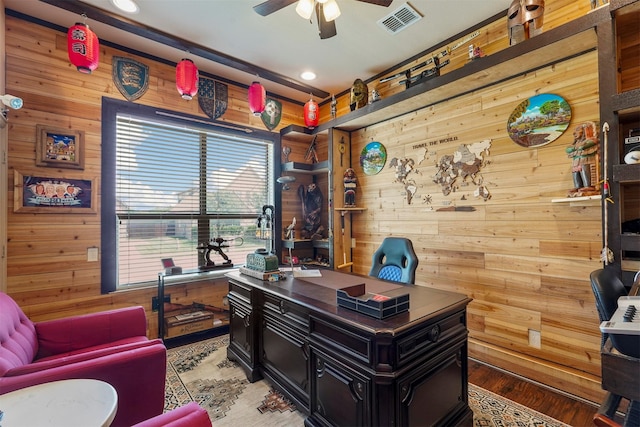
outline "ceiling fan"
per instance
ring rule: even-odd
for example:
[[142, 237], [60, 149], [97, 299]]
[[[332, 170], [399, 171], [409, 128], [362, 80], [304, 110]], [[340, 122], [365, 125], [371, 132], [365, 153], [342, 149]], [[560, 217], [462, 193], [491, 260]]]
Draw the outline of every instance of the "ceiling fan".
[[[254, 6], [254, 10], [262, 16], [266, 16], [292, 4], [297, 2], [296, 12], [305, 19], [310, 19], [315, 8], [320, 38], [324, 39], [332, 37], [337, 34], [335, 23], [335, 19], [340, 15], [340, 11], [335, 0], [267, 0], [262, 3]], [[355, 0], [362, 2], [387, 7], [392, 3], [392, 0]]]

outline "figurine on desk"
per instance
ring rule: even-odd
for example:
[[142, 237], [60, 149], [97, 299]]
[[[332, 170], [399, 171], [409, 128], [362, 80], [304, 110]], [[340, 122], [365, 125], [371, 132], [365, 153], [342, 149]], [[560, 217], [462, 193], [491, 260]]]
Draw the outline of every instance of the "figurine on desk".
[[[219, 268], [225, 268], [234, 267], [231, 261], [228, 257], [222, 250], [224, 248], [228, 248], [230, 245], [223, 245], [223, 243], [228, 241], [219, 237], [212, 240], [208, 243], [201, 243], [197, 248], [200, 253], [204, 252], [205, 256], [205, 265], [198, 266], [199, 270], [209, 270]], [[223, 264], [216, 265], [214, 261], [211, 260], [211, 251], [215, 251], [225, 260]]]

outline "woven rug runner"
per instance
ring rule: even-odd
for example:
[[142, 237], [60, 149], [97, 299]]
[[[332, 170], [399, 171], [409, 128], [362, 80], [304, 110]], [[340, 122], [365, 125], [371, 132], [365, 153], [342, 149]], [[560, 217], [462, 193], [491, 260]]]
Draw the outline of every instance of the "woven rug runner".
[[[165, 412], [195, 400], [208, 411], [214, 427], [231, 426], [289, 427], [303, 425], [304, 415], [288, 400], [264, 380], [250, 384], [240, 366], [226, 358], [229, 335], [217, 337], [167, 350], [167, 367]], [[571, 427], [552, 418], [469, 383], [469, 404], [474, 414], [474, 427]]]

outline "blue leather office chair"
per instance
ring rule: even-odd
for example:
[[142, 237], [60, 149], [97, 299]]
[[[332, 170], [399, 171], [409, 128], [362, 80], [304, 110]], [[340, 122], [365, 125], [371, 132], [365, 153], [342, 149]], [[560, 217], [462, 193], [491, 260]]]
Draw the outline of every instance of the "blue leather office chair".
[[375, 277], [386, 280], [408, 284], [415, 284], [415, 273], [418, 263], [418, 259], [413, 248], [411, 240], [399, 237], [386, 237], [380, 246], [374, 253], [372, 259], [372, 266], [369, 275]]

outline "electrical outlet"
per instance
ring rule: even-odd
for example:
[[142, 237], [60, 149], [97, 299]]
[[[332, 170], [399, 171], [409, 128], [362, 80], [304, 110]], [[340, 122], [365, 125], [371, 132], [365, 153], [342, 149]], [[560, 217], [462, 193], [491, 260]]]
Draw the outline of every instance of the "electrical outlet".
[[536, 330], [532, 330], [530, 329], [528, 330], [529, 340], [529, 345], [535, 348], [540, 349], [541, 347], [541, 332]]
[[356, 246], [356, 240], [357, 239], [353, 238], [351, 240], [351, 248], [355, 248]]

